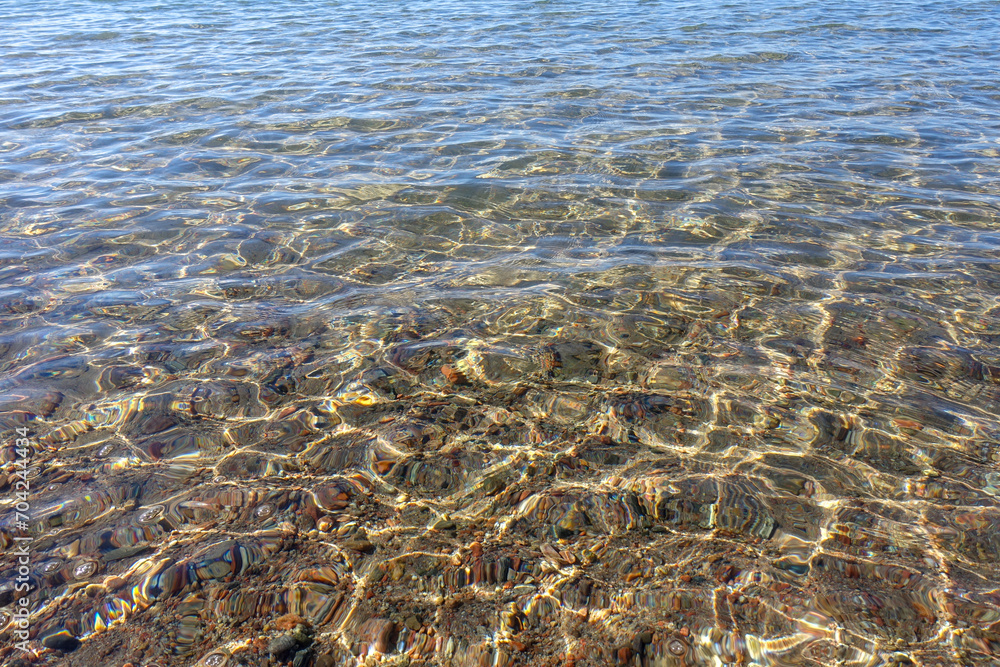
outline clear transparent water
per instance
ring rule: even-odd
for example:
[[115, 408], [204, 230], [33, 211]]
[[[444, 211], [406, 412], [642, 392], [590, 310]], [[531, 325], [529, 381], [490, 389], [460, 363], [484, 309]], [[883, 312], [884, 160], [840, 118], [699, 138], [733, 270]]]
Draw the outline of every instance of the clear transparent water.
[[[38, 658], [43, 665], [218, 665], [309, 664], [576, 665], [992, 665], [1000, 648], [1000, 465], [1000, 291], [998, 21], [997, 3], [495, 3], [300, 3], [0, 3], [0, 385], [6, 482], [0, 502], [5, 636], [11, 639], [16, 536], [32, 536], [32, 649], [72, 639]], [[32, 486], [28, 532], [16, 526], [16, 427], [29, 431]]]

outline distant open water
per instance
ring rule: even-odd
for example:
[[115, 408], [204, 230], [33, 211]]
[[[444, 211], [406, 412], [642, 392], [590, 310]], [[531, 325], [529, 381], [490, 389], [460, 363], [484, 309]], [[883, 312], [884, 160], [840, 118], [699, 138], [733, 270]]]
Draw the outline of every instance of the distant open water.
[[[1000, 2], [290, 2], [4, 2], [0, 1], [0, 539], [0, 661], [7, 665], [178, 667], [350, 665], [769, 666], [1000, 665]], [[29, 582], [30, 640], [18, 647], [17, 616], [21, 582]], [[18, 548], [30, 536], [30, 575], [19, 572]]]

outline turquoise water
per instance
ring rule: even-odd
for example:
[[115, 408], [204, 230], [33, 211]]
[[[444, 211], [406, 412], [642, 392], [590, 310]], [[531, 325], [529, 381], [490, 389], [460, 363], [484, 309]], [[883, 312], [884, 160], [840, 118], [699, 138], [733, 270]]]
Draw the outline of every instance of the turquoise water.
[[[106, 666], [406, 665], [1000, 665], [1000, 348], [1000, 38], [997, 2], [943, 3], [302, 3], [276, 2], [0, 4], [0, 418], [4, 436], [0, 496], [2, 661], [27, 658], [16, 645], [18, 538], [30, 538], [31, 664]], [[31, 494], [18, 497], [18, 470], [27, 470]]]

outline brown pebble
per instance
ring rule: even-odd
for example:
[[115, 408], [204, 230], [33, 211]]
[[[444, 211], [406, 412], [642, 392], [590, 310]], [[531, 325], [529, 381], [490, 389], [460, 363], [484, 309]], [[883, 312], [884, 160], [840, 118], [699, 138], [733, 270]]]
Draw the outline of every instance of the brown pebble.
[[733, 565], [726, 565], [719, 568], [716, 574], [716, 580], [721, 583], [728, 583], [734, 580], [739, 573], [739, 572]]
[[687, 637], [690, 633], [690, 631], [688, 627], [684, 625], [679, 632], [680, 636]]
[[468, 384], [468, 381], [465, 375], [460, 371], [449, 365], [445, 365], [440, 368], [442, 373], [451, 384], [460, 385]]
[[543, 543], [540, 547], [540, 550], [543, 555], [552, 561], [556, 563], [561, 563], [561, 556], [557, 550], [554, 547], [547, 543]]
[[681, 575], [679, 578], [681, 582], [688, 583], [692, 582], [692, 577], [689, 575], [684, 574], [686, 575]]
[[470, 548], [473, 558], [479, 558], [482, 556], [483, 550], [482, 546], [480, 542], [476, 541], [471, 544]]
[[334, 667], [335, 663], [335, 660], [332, 654], [328, 653], [324, 653], [317, 657], [314, 663], [314, 667]]
[[390, 621], [382, 621], [375, 638], [374, 646], [377, 651], [384, 654], [388, 653], [394, 643], [398, 633], [394, 623]]
[[367, 554], [373, 553], [375, 550], [375, 545], [364, 539], [348, 539], [342, 543], [345, 548], [357, 552]]
[[115, 591], [120, 589], [124, 587], [127, 583], [125, 579], [121, 577], [116, 576], [112, 576], [105, 579], [104, 584], [105, 588], [109, 591]]
[[275, 622], [276, 627], [281, 630], [291, 630], [300, 624], [309, 627], [311, 622], [300, 616], [292, 613], [288, 613], [278, 618]]

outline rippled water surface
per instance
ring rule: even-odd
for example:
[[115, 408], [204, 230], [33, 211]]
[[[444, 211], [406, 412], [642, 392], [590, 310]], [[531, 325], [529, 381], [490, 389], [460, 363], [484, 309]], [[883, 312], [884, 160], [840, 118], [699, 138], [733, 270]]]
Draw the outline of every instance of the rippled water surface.
[[[1000, 56], [998, 3], [449, 2], [315, 3], [276, 1], [187, 3], [123, 2], [0, 3], [0, 419], [4, 434], [0, 483], [0, 660], [12, 665], [207, 667], [281, 665], [821, 666], [1000, 665]], [[30, 642], [17, 648], [18, 581], [30, 581]], [[28, 537], [30, 576], [18, 580], [18, 548]], [[26, 470], [31, 493], [19, 499], [19, 470]]]

